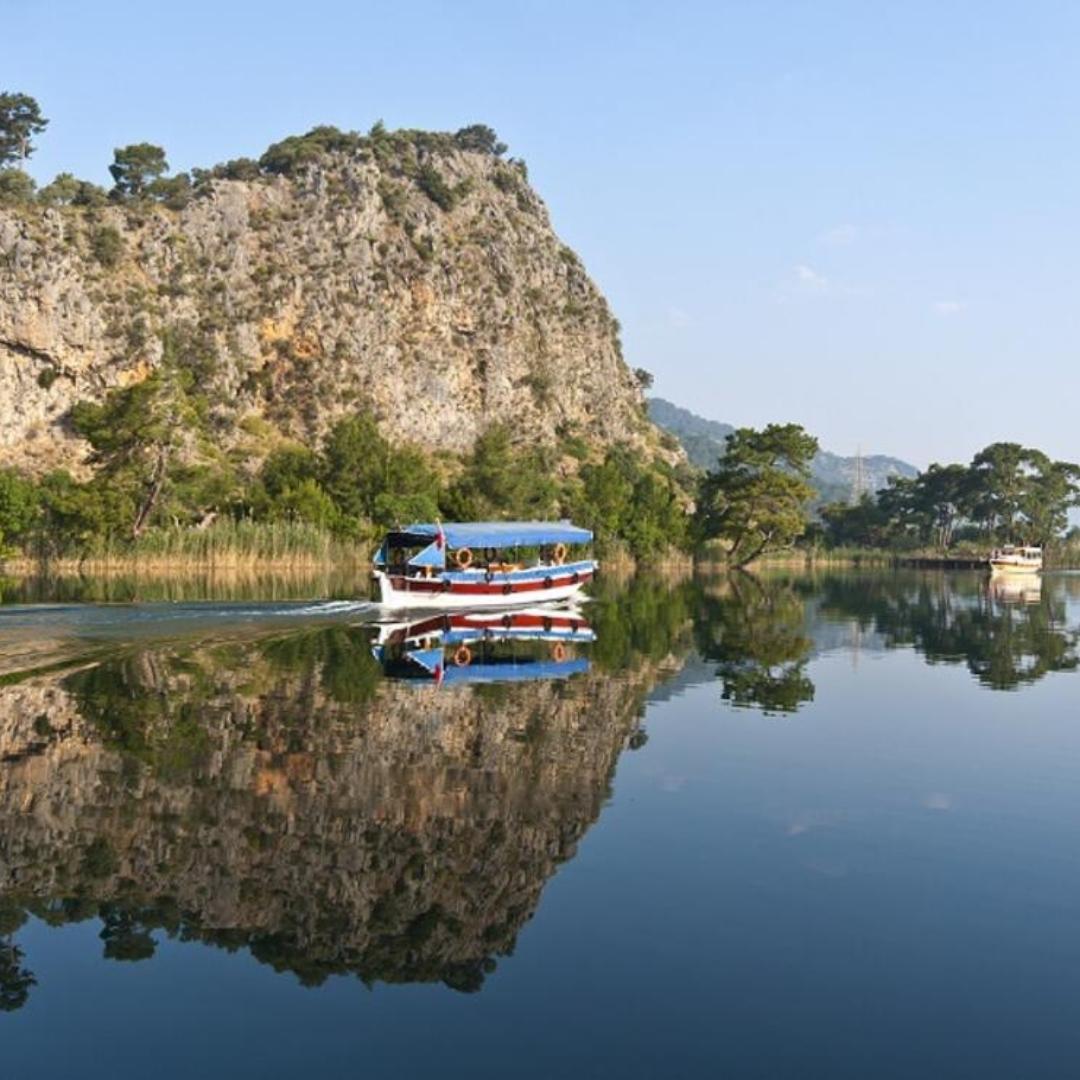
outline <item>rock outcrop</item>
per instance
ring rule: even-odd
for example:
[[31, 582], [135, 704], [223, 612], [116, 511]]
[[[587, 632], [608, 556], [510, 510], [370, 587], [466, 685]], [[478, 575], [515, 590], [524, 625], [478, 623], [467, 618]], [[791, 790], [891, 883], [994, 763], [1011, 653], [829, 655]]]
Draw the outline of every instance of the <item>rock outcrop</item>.
[[549, 443], [574, 436], [596, 446], [622, 442], [668, 457], [647, 419], [638, 381], [622, 359], [617, 322], [577, 257], [553, 232], [545, 207], [526, 180], [524, 166], [489, 152], [459, 148], [451, 137], [404, 132], [352, 141], [282, 175], [265, 172], [243, 179], [204, 177], [182, 210], [146, 203], [0, 209], [0, 463], [41, 469], [79, 464], [85, 451], [64, 421], [73, 403], [144, 378], [161, 362], [164, 342], [171, 340], [179, 362], [193, 367], [207, 403], [209, 432], [217, 444], [259, 456], [280, 436], [311, 442], [344, 412], [370, 406], [387, 436], [441, 450], [464, 451], [489, 424], [507, 423], [522, 441]]

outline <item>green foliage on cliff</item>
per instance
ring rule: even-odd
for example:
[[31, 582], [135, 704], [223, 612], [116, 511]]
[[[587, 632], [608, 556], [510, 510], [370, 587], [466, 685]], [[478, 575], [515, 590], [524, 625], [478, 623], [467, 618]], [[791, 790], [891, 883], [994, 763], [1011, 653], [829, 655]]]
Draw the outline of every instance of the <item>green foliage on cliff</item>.
[[108, 167], [115, 184], [114, 193], [120, 197], [138, 198], [146, 193], [149, 185], [163, 175], [168, 168], [165, 152], [161, 147], [146, 142], [115, 149], [114, 162]]
[[0, 555], [6, 549], [20, 544], [28, 538], [35, 525], [40, 510], [39, 491], [34, 483], [13, 469], [0, 469]]
[[119, 261], [124, 249], [124, 243], [121, 234], [115, 227], [105, 225], [94, 229], [90, 236], [90, 249], [92, 254], [97, 261], [107, 268], [113, 268]]
[[623, 543], [635, 557], [648, 559], [661, 555], [669, 548], [685, 548], [688, 536], [686, 496], [673, 477], [665, 477], [623, 448], [613, 448], [600, 464], [586, 464], [581, 471], [581, 488], [574, 509], [575, 520], [593, 530], [601, 546]]
[[[600, 551], [627, 550], [637, 558], [652, 559], [688, 542], [687, 496], [676, 481], [621, 449], [612, 450], [601, 463], [583, 465], [578, 477], [557, 478], [555, 450], [515, 445], [507, 428], [495, 425], [479, 437], [472, 452], [459, 460], [438, 460], [420, 448], [385, 440], [371, 414], [362, 410], [335, 423], [317, 450], [296, 444], [279, 444], [252, 476], [237, 461], [214, 451], [195, 377], [178, 365], [172, 352], [161, 369], [139, 384], [110, 392], [102, 402], [82, 402], [72, 410], [71, 424], [90, 443], [93, 478], [81, 483], [59, 470], [35, 482], [11, 469], [0, 473], [0, 540], [25, 552], [58, 555], [136, 552], [148, 557], [195, 557], [215, 554], [219, 544], [270, 556], [256, 534], [259, 527], [291, 527], [306, 553], [330, 553], [321, 536], [370, 543], [380, 530], [418, 520], [535, 519], [570, 517], [595, 530]], [[293, 541], [288, 539], [272, 553], [287, 556]]]
[[35, 185], [33, 179], [22, 170], [15, 168], [0, 169], [0, 205], [14, 206], [28, 202], [34, 197]]
[[543, 519], [551, 516], [556, 510], [558, 490], [552, 477], [550, 455], [542, 449], [514, 447], [508, 428], [496, 426], [479, 436], [460, 477], [450, 488], [444, 500], [448, 512], [447, 517], [456, 520], [480, 520], [495, 517], [523, 519]]
[[[321, 124], [300, 135], [291, 135], [271, 145], [258, 160], [239, 158], [204, 169], [169, 176], [165, 149], [147, 141], [116, 148], [109, 170], [115, 184], [109, 196], [116, 202], [156, 201], [170, 209], [181, 210], [194, 195], [207, 193], [211, 180], [255, 181], [261, 177], [294, 176], [334, 155], [361, 157], [369, 154], [401, 175], [411, 178], [428, 197], [446, 212], [454, 208], [467, 191], [467, 184], [450, 185], [432, 161], [434, 156], [459, 151], [502, 157], [508, 148], [487, 124], [471, 124], [453, 133], [415, 130], [388, 131], [379, 120], [366, 135]], [[43, 132], [48, 124], [34, 98], [22, 93], [0, 92], [0, 205], [25, 205], [35, 200], [35, 183], [20, 167], [34, 150], [33, 137]], [[102, 188], [63, 172], [36, 196], [46, 206], [99, 206], [106, 200]], [[524, 176], [524, 163], [510, 162]]]

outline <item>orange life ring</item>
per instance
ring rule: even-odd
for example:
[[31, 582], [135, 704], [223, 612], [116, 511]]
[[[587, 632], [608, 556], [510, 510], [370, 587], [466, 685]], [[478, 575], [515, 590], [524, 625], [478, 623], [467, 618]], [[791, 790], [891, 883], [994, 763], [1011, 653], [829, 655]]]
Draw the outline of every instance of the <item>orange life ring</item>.
[[454, 664], [458, 667], [463, 667], [468, 666], [471, 662], [472, 656], [471, 651], [466, 644], [461, 644], [455, 652], [453, 658]]
[[455, 556], [455, 560], [459, 568], [463, 570], [468, 568], [471, 564], [473, 559], [472, 553], [470, 549], [466, 547], [458, 549]]
[[552, 657], [555, 662], [561, 662], [565, 660], [566, 654], [565, 648], [561, 642], [557, 642], [552, 649]]
[[555, 545], [553, 556], [556, 564], [561, 565], [564, 563], [567, 552], [566, 544], [560, 543]]

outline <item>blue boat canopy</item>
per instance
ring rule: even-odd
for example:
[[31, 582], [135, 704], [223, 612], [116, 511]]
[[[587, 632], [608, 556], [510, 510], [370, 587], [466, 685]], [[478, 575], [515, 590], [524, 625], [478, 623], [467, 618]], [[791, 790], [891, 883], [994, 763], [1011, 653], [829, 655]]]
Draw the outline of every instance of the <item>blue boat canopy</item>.
[[468, 547], [474, 549], [524, 547], [555, 544], [584, 544], [593, 541], [592, 531], [572, 525], [569, 521], [546, 522], [542, 521], [524, 522], [495, 521], [491, 522], [471, 522], [417, 523], [388, 534], [387, 547], [410, 547], [438, 543], [441, 532], [447, 546], [454, 548]]

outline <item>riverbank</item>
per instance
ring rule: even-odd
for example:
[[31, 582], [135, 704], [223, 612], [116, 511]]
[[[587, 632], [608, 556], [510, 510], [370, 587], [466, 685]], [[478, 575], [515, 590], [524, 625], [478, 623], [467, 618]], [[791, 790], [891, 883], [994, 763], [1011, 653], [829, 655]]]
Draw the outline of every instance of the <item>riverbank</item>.
[[[861, 548], [837, 548], [833, 549], [794, 549], [790, 551], [771, 553], [750, 563], [745, 569], [752, 571], [763, 569], [863, 568], [868, 569], [894, 568], [955, 569], [982, 569], [988, 566], [986, 551], [965, 549], [943, 553], [932, 549], [918, 550], [892, 550]], [[1045, 570], [1065, 570], [1080, 569], [1080, 547], [1070, 544], [1046, 552]], [[718, 570], [730, 569], [730, 565], [721, 559], [698, 559], [696, 565], [699, 569]]]

